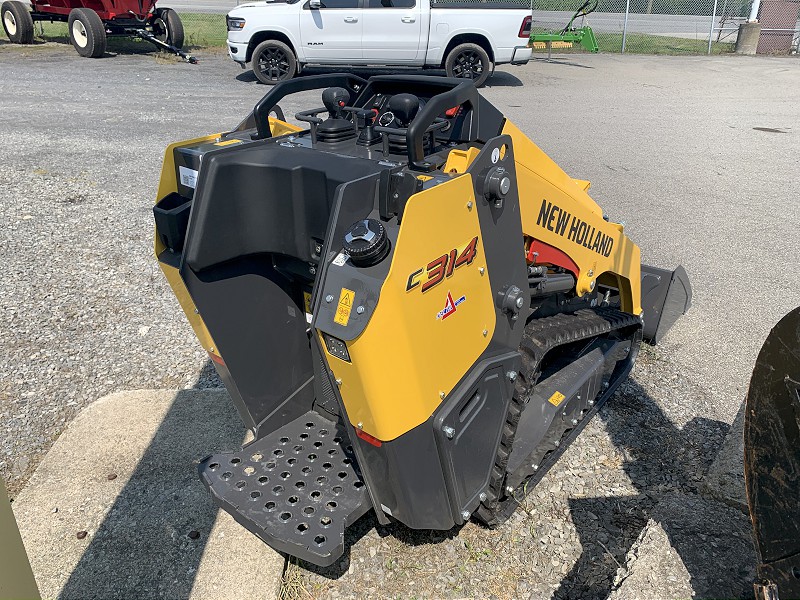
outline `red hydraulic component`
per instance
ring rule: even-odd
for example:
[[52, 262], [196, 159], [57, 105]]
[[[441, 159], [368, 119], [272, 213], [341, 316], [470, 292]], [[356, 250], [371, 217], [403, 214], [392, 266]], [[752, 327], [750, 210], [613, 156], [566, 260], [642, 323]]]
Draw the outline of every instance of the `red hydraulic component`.
[[578, 267], [574, 261], [564, 252], [539, 240], [533, 239], [528, 250], [526, 258], [528, 263], [545, 263], [560, 267], [572, 273], [577, 280], [580, 272]]

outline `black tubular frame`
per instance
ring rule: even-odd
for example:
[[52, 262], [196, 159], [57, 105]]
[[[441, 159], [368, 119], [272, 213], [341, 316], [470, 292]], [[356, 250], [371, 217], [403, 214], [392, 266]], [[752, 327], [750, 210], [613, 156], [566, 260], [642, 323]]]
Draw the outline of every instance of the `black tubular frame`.
[[477, 141], [478, 133], [480, 97], [478, 91], [473, 82], [469, 81], [461, 81], [450, 90], [433, 96], [411, 122], [407, 130], [406, 140], [409, 165], [413, 170], [427, 171], [431, 169], [431, 165], [424, 161], [424, 137], [429, 126], [433, 124], [436, 118], [447, 110], [467, 103], [471, 112], [467, 142]]
[[437, 118], [447, 110], [467, 104], [469, 122], [465, 124], [466, 142], [474, 142], [479, 138], [480, 96], [477, 89], [472, 81], [449, 78], [421, 76], [377, 76], [367, 80], [352, 74], [339, 73], [302, 77], [282, 82], [274, 86], [256, 105], [252, 114], [257, 132], [253, 139], [267, 139], [272, 137], [268, 116], [283, 98], [294, 93], [337, 86], [347, 89], [351, 95], [351, 101], [355, 100], [371, 82], [404, 80], [410, 83], [415, 82], [425, 85], [452, 85], [451, 89], [432, 96], [408, 127], [405, 133], [409, 168], [419, 171], [428, 171], [432, 168], [431, 164], [425, 161], [424, 148], [424, 137]]

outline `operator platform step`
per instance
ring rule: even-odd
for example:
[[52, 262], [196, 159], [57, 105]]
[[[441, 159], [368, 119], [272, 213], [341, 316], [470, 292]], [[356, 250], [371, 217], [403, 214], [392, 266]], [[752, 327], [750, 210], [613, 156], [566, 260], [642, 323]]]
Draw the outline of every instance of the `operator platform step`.
[[239, 452], [212, 455], [201, 462], [199, 468], [201, 479], [211, 493], [215, 502], [249, 530], [274, 548], [322, 566], [331, 565], [344, 551], [344, 529], [372, 507], [359, 472], [350, 441], [343, 427], [312, 410], [269, 435], [248, 445]]

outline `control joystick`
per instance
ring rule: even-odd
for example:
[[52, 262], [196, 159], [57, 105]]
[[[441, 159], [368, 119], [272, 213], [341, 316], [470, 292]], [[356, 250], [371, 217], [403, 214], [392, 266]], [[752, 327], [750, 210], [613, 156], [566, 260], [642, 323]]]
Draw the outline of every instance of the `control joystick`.
[[419, 109], [419, 98], [413, 94], [405, 93], [401, 93], [393, 96], [389, 101], [387, 109], [392, 112], [396, 119], [400, 128], [407, 128], [416, 115]]
[[357, 137], [353, 122], [345, 118], [343, 109], [350, 99], [350, 94], [346, 89], [338, 87], [332, 87], [324, 90], [322, 94], [322, 101], [330, 117], [318, 125], [316, 132], [317, 140], [321, 142], [332, 143], [346, 141]]
[[338, 87], [332, 87], [324, 90], [322, 94], [322, 101], [331, 118], [343, 118], [343, 109], [347, 104], [350, 99], [350, 94], [346, 89]]

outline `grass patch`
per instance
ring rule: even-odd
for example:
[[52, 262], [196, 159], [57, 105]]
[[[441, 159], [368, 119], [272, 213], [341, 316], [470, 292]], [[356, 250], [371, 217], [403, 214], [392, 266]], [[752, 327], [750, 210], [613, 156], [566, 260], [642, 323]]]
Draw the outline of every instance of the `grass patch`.
[[[185, 32], [185, 41], [184, 48], [224, 47], [227, 39], [227, 31], [224, 14], [191, 13], [180, 13]], [[63, 22], [36, 22], [35, 27], [36, 36], [45, 41], [64, 43], [69, 43], [68, 30], [67, 24]], [[109, 49], [113, 51], [142, 52], [149, 52], [155, 49], [154, 45], [146, 41], [128, 37], [121, 37], [111, 36], [109, 40]]]
[[[708, 39], [692, 39], [635, 33], [631, 33], [626, 36], [626, 53], [637, 54], [670, 55], [691, 55], [706, 54], [708, 49]], [[595, 33], [600, 51], [608, 53], [620, 53], [622, 48], [622, 34]], [[711, 54], [721, 54], [734, 52], [735, 43], [712, 42]], [[577, 53], [586, 52], [577, 44], [573, 44], [573, 48], [554, 48], [553, 51], [559, 53]], [[546, 49], [535, 48], [534, 53], [547, 53]]]
[[186, 34], [186, 42], [194, 47], [225, 47], [227, 39], [227, 28], [224, 14], [188, 13], [180, 13]]

